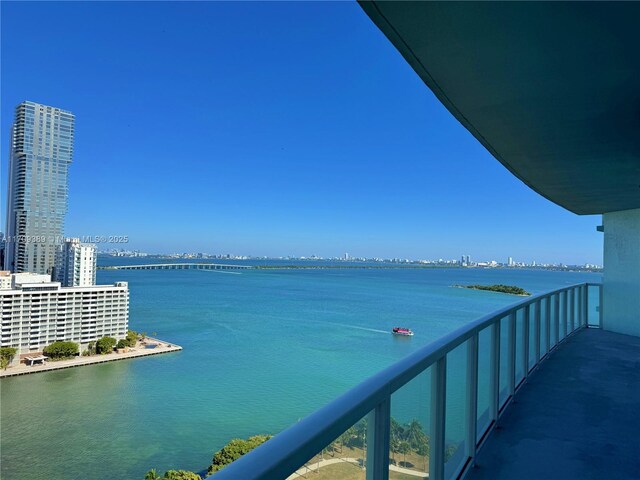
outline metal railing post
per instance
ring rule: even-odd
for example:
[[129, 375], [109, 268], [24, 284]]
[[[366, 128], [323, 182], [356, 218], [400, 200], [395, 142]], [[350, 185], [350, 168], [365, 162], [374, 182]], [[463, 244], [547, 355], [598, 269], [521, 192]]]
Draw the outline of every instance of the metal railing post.
[[466, 393], [466, 410], [467, 432], [467, 452], [469, 457], [474, 461], [476, 455], [477, 435], [477, 410], [478, 388], [478, 350], [479, 334], [476, 334], [468, 340], [467, 351], [467, 370]]
[[529, 352], [530, 318], [530, 306], [526, 306], [523, 310], [524, 317], [523, 322], [523, 341], [524, 371], [524, 379], [526, 379], [528, 375], [529, 369]]
[[509, 316], [509, 339], [507, 356], [508, 354], [508, 390], [509, 396], [513, 396], [515, 392], [516, 381], [515, 377], [516, 373], [516, 315], [513, 311]]
[[570, 296], [570, 309], [569, 307], [570, 315], [570, 323], [571, 331], [572, 333], [575, 329], [575, 318], [576, 314], [575, 309], [575, 288], [572, 288], [569, 293], [570, 293], [569, 298]]
[[557, 346], [560, 341], [560, 313], [561, 293], [554, 295], [554, 318], [555, 338], [555, 342], [554, 346]]
[[599, 290], [599, 306], [598, 310], [599, 316], [599, 326], [602, 330], [603, 328], [603, 288], [604, 288], [602, 284], [598, 286]]
[[499, 319], [492, 325], [492, 330], [490, 350], [490, 367], [489, 390], [490, 411], [491, 419], [495, 422], [497, 422], [499, 414], [499, 378], [500, 356], [500, 321]]
[[368, 448], [366, 455], [366, 480], [388, 480], [389, 476], [389, 459], [390, 437], [390, 396], [387, 399], [376, 406], [376, 408], [368, 414], [366, 440]]
[[589, 303], [588, 299], [589, 295], [589, 288], [587, 284], [586, 284], [582, 287], [583, 293], [583, 325], [588, 328], [589, 318]]
[[431, 430], [432, 434], [429, 467], [429, 476], [430, 480], [444, 480], [445, 425], [446, 407], [446, 354], [434, 363], [433, 367], [431, 391]]
[[569, 312], [569, 291], [563, 291], [563, 302], [561, 314], [562, 316], [562, 320], [563, 340], [567, 336], [568, 332], [568, 328], [569, 318], [568, 316]]
[[541, 339], [541, 317], [542, 303], [542, 299], [539, 299], [535, 304], [534, 329], [534, 340], [535, 356], [534, 367], [539, 364], [541, 355], [540, 341]]
[[548, 296], [545, 305], [545, 335], [546, 339], [545, 354], [546, 355], [550, 352], [551, 348], [551, 305], [553, 298], [552, 296]]

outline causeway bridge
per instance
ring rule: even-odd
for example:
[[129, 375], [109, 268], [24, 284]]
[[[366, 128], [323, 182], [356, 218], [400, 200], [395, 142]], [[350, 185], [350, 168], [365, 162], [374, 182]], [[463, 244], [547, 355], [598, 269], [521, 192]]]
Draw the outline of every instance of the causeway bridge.
[[240, 270], [253, 269], [253, 266], [207, 263], [169, 263], [167, 264], [154, 264], [132, 265], [106, 266], [99, 266], [98, 270]]

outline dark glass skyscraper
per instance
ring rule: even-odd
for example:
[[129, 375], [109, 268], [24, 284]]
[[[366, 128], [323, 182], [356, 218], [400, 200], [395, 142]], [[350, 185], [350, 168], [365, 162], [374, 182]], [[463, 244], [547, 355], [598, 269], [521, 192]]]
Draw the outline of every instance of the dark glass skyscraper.
[[17, 272], [49, 273], [54, 265], [56, 245], [62, 241], [68, 194], [68, 168], [73, 156], [74, 116], [70, 111], [26, 101], [16, 107], [15, 118], [11, 134], [7, 213], [5, 269]]

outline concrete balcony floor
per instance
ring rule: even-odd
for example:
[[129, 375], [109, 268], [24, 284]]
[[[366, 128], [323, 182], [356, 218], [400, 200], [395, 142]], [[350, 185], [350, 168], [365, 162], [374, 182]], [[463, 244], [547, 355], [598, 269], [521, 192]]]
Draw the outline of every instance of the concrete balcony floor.
[[569, 339], [543, 363], [516, 395], [513, 403], [501, 420], [477, 458], [477, 465], [468, 477], [473, 480], [574, 479], [640, 479], [640, 338], [593, 329], [579, 332]]

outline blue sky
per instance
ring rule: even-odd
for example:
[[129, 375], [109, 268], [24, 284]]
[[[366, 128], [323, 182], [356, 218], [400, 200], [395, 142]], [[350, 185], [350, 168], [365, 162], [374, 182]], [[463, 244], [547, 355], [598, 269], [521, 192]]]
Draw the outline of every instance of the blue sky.
[[2, 223], [4, 231], [9, 131], [15, 105], [26, 99], [70, 110], [76, 114], [75, 155], [71, 170], [66, 235], [129, 235], [128, 247], [153, 252], [195, 251], [255, 255], [341, 255], [422, 258], [457, 258], [464, 253], [478, 259], [581, 263], [602, 263], [602, 235], [594, 231], [600, 216], [579, 217], [547, 201], [521, 183], [496, 161], [445, 109], [355, 3], [255, 3], [3, 2], [1, 93]]

